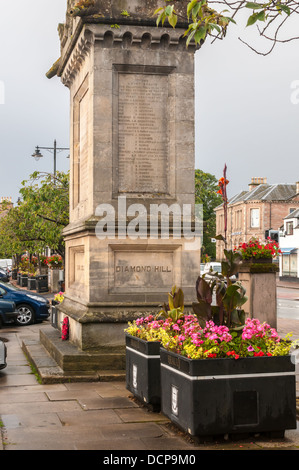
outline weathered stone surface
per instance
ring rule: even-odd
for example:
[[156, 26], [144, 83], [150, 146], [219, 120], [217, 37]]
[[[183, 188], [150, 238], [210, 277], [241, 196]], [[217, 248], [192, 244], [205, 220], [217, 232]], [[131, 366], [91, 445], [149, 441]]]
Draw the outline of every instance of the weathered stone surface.
[[[65, 316], [69, 317], [69, 341], [83, 352], [92, 351], [95, 358], [99, 352], [111, 351], [103, 361], [103, 369], [118, 369], [125, 366], [115, 354], [124, 352], [124, 329], [129, 321], [141, 315], [156, 312], [174, 284], [183, 288], [187, 305], [192, 302], [194, 295], [194, 283], [200, 269], [200, 243], [190, 248], [181, 228], [184, 204], [194, 207], [194, 44], [186, 49], [186, 39], [182, 37], [187, 23], [180, 17], [177, 27], [157, 27], [153, 12], [165, 3], [160, 0], [100, 0], [83, 11], [74, 11], [75, 1], [69, 1], [66, 24], [59, 28], [61, 43], [61, 56], [57, 73], [64, 85], [70, 88], [71, 118], [71, 144], [70, 225], [64, 230], [66, 246], [66, 295], [59, 313], [59, 329]], [[148, 224], [153, 218], [152, 205], [159, 214], [165, 210], [153, 232]], [[161, 221], [164, 216], [175, 223], [166, 235], [162, 230]], [[177, 13], [185, 15], [188, 1], [176, 2]], [[107, 221], [109, 232], [105, 235], [101, 219], [109, 213], [112, 222]], [[78, 368], [82, 365], [83, 358], [78, 354]], [[63, 368], [69, 367], [64, 354]], [[135, 220], [137, 210], [141, 220]], [[174, 215], [176, 209], [181, 213]]]

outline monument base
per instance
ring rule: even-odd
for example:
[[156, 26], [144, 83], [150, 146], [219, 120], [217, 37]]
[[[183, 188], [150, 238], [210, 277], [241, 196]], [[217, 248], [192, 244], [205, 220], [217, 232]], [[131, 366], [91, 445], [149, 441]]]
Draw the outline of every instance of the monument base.
[[[41, 329], [39, 337], [24, 337], [22, 343], [22, 348], [26, 356], [36, 371], [41, 384], [81, 382], [114, 381], [121, 381], [125, 380], [124, 353], [119, 353], [103, 354], [99, 352], [84, 352], [68, 341], [62, 341], [60, 332], [49, 325]], [[119, 365], [120, 369], [115, 368]]]
[[150, 314], [157, 314], [159, 310], [157, 303], [150, 303], [141, 305], [125, 304], [124, 303], [114, 304], [101, 303], [85, 304], [65, 297], [63, 303], [58, 306], [58, 328], [61, 330], [63, 319], [67, 316], [69, 320], [69, 341], [83, 351], [108, 353], [113, 352], [125, 352], [125, 335], [124, 330], [127, 326], [129, 322], [141, 316], [146, 316]]

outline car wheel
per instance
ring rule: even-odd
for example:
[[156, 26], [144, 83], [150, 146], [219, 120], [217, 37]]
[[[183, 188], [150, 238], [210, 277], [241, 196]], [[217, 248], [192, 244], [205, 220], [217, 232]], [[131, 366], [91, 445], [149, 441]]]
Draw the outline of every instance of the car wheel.
[[19, 313], [19, 314], [16, 319], [16, 324], [22, 326], [31, 325], [34, 321], [34, 312], [32, 308], [29, 305], [25, 304], [21, 304], [16, 307]]

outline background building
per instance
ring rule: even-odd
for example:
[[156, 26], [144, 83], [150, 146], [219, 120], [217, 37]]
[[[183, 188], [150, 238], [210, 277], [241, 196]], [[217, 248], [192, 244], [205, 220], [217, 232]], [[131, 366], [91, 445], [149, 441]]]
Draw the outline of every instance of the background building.
[[299, 282], [299, 208], [292, 212], [284, 218], [284, 224], [280, 232], [279, 237], [279, 243], [282, 253], [279, 260], [279, 275], [280, 279], [285, 280], [290, 280]]
[[10, 197], [1, 197], [0, 202], [0, 218], [4, 216], [7, 212], [7, 211], [13, 207], [12, 198]]
[[[299, 209], [299, 182], [292, 184], [268, 184], [266, 178], [252, 177], [248, 190], [243, 191], [230, 199], [228, 205], [227, 236], [227, 248], [232, 249], [241, 243], [249, 241], [250, 238], [255, 237], [263, 241], [269, 236], [278, 241], [279, 230], [283, 226], [285, 217], [295, 210]], [[216, 235], [220, 234], [224, 236], [224, 217], [223, 204], [215, 209], [216, 215]], [[220, 241], [216, 241], [216, 259], [219, 260], [223, 259], [223, 254], [224, 244]]]

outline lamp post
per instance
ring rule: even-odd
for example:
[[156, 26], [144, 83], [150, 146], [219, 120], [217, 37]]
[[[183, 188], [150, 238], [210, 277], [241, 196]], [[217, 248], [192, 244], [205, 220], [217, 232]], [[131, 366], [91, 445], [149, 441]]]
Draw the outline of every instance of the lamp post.
[[63, 148], [57, 147], [56, 140], [54, 140], [54, 147], [42, 147], [36, 146], [35, 152], [32, 155], [33, 158], [37, 161], [44, 156], [42, 154], [40, 151], [40, 149], [45, 150], [47, 150], [53, 153], [54, 157], [54, 179], [56, 176], [56, 161], [57, 153], [62, 151], [69, 150], [69, 148]]

